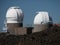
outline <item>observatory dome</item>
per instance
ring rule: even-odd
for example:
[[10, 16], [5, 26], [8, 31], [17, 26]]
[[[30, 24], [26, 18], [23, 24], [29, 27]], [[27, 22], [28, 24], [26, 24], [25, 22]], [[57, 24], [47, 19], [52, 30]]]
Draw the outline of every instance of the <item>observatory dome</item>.
[[7, 10], [6, 17], [7, 23], [22, 23], [23, 22], [23, 18], [24, 16], [22, 10], [18, 7], [11, 7]]
[[53, 21], [51, 20], [53, 19], [49, 18], [48, 12], [38, 12], [34, 19], [34, 25], [45, 24], [51, 22]]

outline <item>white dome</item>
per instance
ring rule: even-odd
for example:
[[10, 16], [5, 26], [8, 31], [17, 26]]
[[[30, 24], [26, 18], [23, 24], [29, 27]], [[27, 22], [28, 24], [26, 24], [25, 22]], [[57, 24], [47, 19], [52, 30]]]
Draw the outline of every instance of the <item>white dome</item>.
[[34, 24], [37, 25], [41, 24], [45, 24], [52, 21], [49, 19], [48, 12], [37, 12], [39, 13], [35, 16], [34, 20]]
[[18, 7], [10, 7], [7, 12], [6, 15], [7, 24], [8, 23], [22, 23], [23, 22], [23, 18], [24, 16], [22, 10]]

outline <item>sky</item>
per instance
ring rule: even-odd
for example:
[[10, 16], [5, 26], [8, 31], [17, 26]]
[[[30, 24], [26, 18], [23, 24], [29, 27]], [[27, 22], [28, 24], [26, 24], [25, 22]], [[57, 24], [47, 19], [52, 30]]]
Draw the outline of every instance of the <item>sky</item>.
[[25, 25], [32, 25], [33, 23], [34, 18], [36, 14], [36, 12], [41, 11], [47, 11], [52, 18], [53, 19], [53, 23], [60, 23], [60, 0], [0, 0], [0, 29], [1, 31], [4, 23], [4, 22], [6, 14], [6, 13], [8, 9], [9, 8], [13, 6], [19, 6], [22, 10], [24, 14], [24, 18], [23, 23]]

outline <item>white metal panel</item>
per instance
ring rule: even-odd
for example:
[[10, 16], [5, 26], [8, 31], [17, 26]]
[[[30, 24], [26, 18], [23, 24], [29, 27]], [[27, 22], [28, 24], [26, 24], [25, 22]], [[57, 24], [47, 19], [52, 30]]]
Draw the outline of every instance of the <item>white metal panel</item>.
[[34, 24], [44, 24], [49, 22], [49, 19], [48, 12], [40, 12], [35, 16], [34, 20]]
[[22, 10], [18, 7], [10, 7], [7, 12], [6, 15], [7, 24], [8, 23], [22, 23], [23, 22], [22, 18], [23, 20], [23, 14]]

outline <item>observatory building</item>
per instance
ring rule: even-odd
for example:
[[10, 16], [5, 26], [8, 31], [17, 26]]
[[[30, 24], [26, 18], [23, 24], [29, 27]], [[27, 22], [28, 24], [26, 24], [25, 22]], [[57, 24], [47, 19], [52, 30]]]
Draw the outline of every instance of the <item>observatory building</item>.
[[39, 12], [38, 12], [34, 19], [34, 23], [33, 21], [34, 26], [32, 27], [23, 27], [23, 23], [24, 15], [22, 11], [19, 7], [11, 7], [7, 10], [6, 17], [7, 28], [7, 32], [14, 35], [20, 35], [31, 34], [32, 33], [41, 31], [46, 29], [52, 26], [52, 19], [48, 14], [48, 12], [43, 12], [45, 11]]
[[10, 27], [18, 27], [18, 26], [22, 27], [23, 25], [23, 18], [24, 16], [22, 10], [18, 7], [10, 7], [7, 12], [6, 15], [7, 25], [11, 26], [10, 25], [12, 26]]
[[[18, 35], [22, 35], [27, 34], [27, 30], [30, 28], [23, 27], [23, 21], [24, 15], [22, 11], [19, 7], [10, 7], [7, 11], [6, 15], [7, 27], [7, 32], [9, 32], [11, 34]], [[29, 31], [28, 30], [28, 32], [29, 32]]]
[[33, 34], [35, 32], [43, 31], [41, 30], [46, 30], [46, 29], [51, 27], [52, 25], [52, 19], [48, 14], [48, 12], [47, 12], [41, 11], [43, 12], [38, 12], [34, 19], [33, 25], [34, 23], [34, 29], [32, 30]]

